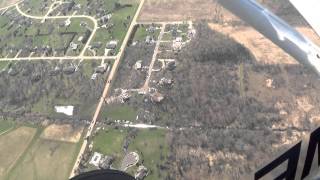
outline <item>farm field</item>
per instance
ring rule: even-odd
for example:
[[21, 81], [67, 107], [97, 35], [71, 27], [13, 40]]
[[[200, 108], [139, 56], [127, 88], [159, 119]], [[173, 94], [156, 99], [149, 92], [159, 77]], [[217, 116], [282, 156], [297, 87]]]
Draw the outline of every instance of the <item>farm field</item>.
[[6, 175], [7, 176], [11, 169], [22, 155], [24, 152], [28, 147], [31, 142], [37, 131], [35, 128], [27, 127], [20, 127], [8, 133], [4, 134], [0, 136], [0, 168], [0, 180], [5, 180]]
[[[66, 125], [51, 125], [45, 129], [35, 137], [31, 146], [27, 150], [17, 164], [16, 164], [7, 177], [7, 179], [12, 180], [26, 179], [27, 180], [41, 179], [52, 180], [63, 180], [68, 179], [70, 173], [77, 154], [79, 150], [81, 141], [78, 135], [73, 142], [68, 140], [67, 134], [69, 134], [70, 138], [74, 137], [74, 134], [82, 134], [83, 128], [65, 128]], [[56, 136], [51, 138], [47, 135], [56, 133], [58, 131], [65, 136]], [[75, 132], [69, 133], [71, 129]]]
[[3, 132], [4, 133], [8, 131], [13, 128], [14, 128], [14, 122], [5, 120], [1, 120], [1, 117], [0, 120], [0, 136]]

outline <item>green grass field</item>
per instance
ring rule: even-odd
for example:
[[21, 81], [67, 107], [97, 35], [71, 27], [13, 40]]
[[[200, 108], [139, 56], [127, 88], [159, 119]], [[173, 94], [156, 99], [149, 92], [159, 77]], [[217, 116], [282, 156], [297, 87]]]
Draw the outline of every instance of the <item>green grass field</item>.
[[108, 106], [104, 107], [104, 109], [101, 114], [101, 117], [104, 118], [108, 118], [114, 120], [126, 120], [131, 121], [135, 120], [137, 115], [137, 111], [133, 108], [127, 105], [111, 105], [113, 106]]
[[107, 129], [109, 130], [100, 130], [98, 135], [94, 138], [93, 143], [93, 151], [96, 151], [101, 153], [105, 155], [111, 155], [115, 157], [115, 162], [113, 166], [117, 167], [118, 166], [119, 166], [124, 154], [123, 153], [122, 147], [126, 136], [128, 132], [125, 130], [111, 129]]
[[23, 154], [28, 147], [31, 142], [37, 131], [35, 128], [27, 127], [20, 127], [8, 133], [4, 134], [0, 136], [0, 180], [7, 180], [7, 178], [6, 177], [12, 168]]
[[[130, 143], [129, 148], [128, 146], [129, 151], [133, 151], [138, 152], [140, 157], [140, 161], [151, 171], [146, 179], [147, 180], [155, 180], [160, 179], [165, 172], [162, 172], [157, 166], [165, 162], [169, 153], [169, 147], [166, 138], [167, 131], [158, 129], [142, 129], [138, 131], [136, 136]], [[105, 155], [111, 155], [116, 158], [113, 167], [118, 168], [122, 159], [124, 156], [122, 148], [125, 139], [129, 132], [125, 129], [109, 129], [107, 130], [100, 130], [98, 134], [93, 141], [93, 150], [101, 153]], [[134, 175], [138, 167], [134, 166], [128, 169], [128, 173]]]
[[7, 131], [13, 128], [14, 126], [14, 122], [13, 121], [9, 121], [1, 120], [0, 118], [0, 134], [2, 134], [2, 133]]
[[149, 26], [150, 25], [146, 25], [144, 26], [140, 25], [137, 29], [137, 31], [136, 31], [134, 36], [133, 41], [145, 41], [145, 40], [147, 36], [151, 36], [155, 37], [155, 39], [156, 41], [159, 35], [161, 30], [160, 29], [156, 29], [153, 33], [148, 32], [147, 29]]
[[74, 162], [74, 156], [77, 152], [77, 144], [58, 141], [48, 140], [43, 139], [39, 138], [32, 146], [26, 154], [23, 159], [12, 171], [9, 176], [8, 180], [18, 180], [22, 179], [29, 180], [39, 179], [54, 180], [63, 180], [68, 179], [71, 170]]
[[28, 147], [23, 149], [18, 147], [17, 143], [13, 146], [7, 149], [10, 150], [17, 149], [21, 149], [23, 153], [20, 158], [16, 159], [16, 163], [12, 167], [10, 171], [6, 176], [5, 180], [18, 180], [23, 179], [28, 180], [32, 180], [36, 179], [41, 180], [66, 180], [69, 176], [81, 146], [83, 139], [81, 138], [78, 143], [73, 143], [41, 138], [44, 128], [38, 127], [31, 128], [36, 132], [31, 141]]
[[150, 170], [149, 175], [144, 179], [149, 180], [154, 180], [161, 179], [165, 176], [161, 176], [166, 172], [161, 172], [157, 165], [163, 164], [166, 160], [169, 153], [169, 147], [166, 140], [166, 130], [154, 129], [143, 129], [138, 131], [138, 133], [136, 137], [133, 141], [129, 146], [129, 150], [134, 151], [138, 151], [140, 156], [140, 162], [143, 158], [144, 162], [144, 165]]

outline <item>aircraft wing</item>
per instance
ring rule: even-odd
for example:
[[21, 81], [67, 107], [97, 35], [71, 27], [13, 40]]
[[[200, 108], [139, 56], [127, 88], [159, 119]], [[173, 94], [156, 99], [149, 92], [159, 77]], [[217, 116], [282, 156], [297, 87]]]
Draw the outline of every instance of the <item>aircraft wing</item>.
[[320, 37], [320, 0], [289, 0], [306, 20], [315, 31]]

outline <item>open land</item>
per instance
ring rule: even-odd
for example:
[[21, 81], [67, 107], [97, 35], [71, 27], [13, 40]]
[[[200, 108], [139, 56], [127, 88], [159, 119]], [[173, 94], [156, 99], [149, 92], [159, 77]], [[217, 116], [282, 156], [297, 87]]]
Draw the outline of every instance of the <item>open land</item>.
[[[27, 0], [0, 10], [0, 25], [0, 118], [5, 120], [0, 122], [0, 142], [0, 160], [0, 179], [66, 179], [71, 175], [95, 169], [117, 168], [136, 176], [143, 175], [146, 180], [161, 179], [197, 179], [199, 175], [205, 179], [248, 179], [257, 168], [266, 163], [279, 152], [289, 147], [319, 124], [320, 100], [317, 75], [302, 66], [243, 22], [226, 11], [214, 1], [204, 0], [141, 0], [132, 0], [90, 1], [76, 0], [72, 2], [57, 1], [53, 2]], [[277, 3], [260, 1], [278, 15], [319, 44], [319, 39], [299, 14], [288, 2], [282, 0]], [[55, 106], [74, 106], [72, 115], [56, 112]], [[96, 153], [102, 160], [97, 164], [91, 162]], [[32, 122], [32, 127], [21, 126], [20, 122]], [[8, 119], [17, 121], [12, 124]]]

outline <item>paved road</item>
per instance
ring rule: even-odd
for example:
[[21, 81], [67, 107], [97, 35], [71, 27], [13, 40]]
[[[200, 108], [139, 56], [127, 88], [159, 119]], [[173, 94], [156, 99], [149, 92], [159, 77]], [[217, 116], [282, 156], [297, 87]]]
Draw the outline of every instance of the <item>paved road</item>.
[[159, 52], [160, 43], [163, 37], [164, 32], [166, 23], [162, 23], [161, 25], [161, 29], [160, 34], [157, 41], [154, 51], [151, 63], [149, 67], [149, 68], [146, 81], [145, 82], [145, 83], [142, 88], [145, 92], [149, 89], [149, 83], [153, 69], [153, 67], [157, 58], [157, 56]]
[[139, 15], [145, 0], [141, 0], [140, 4], [129, 28], [121, 46], [120, 51], [117, 57], [110, 73], [101, 98], [95, 112], [92, 120], [90, 124], [84, 141], [82, 145], [75, 164], [72, 171], [70, 175], [70, 178], [74, 176], [75, 174], [75, 170], [78, 169], [80, 162], [88, 144], [88, 139], [87, 137], [90, 137], [92, 133], [94, 127], [97, 121], [99, 114], [104, 103], [104, 100], [107, 96], [109, 90], [111, 86], [111, 81], [115, 80], [114, 79], [115, 74], [119, 66], [121, 60], [124, 54], [125, 49], [129, 40], [131, 34], [134, 28], [134, 27], [137, 23], [137, 19]]

